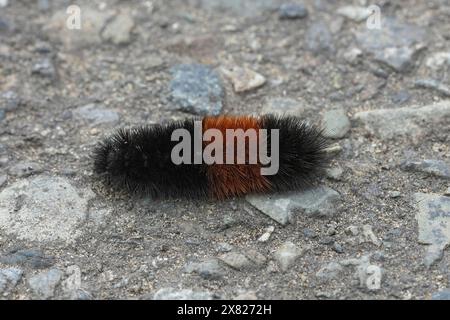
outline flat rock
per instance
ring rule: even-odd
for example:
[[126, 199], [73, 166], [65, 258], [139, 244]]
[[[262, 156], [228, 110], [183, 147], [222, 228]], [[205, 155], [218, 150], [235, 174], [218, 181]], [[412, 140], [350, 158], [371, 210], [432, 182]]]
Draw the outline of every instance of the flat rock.
[[206, 291], [195, 291], [191, 289], [187, 289], [165, 288], [161, 288], [154, 294], [153, 299], [156, 300], [211, 300], [215, 297], [210, 292]]
[[416, 219], [418, 223], [419, 235], [418, 239], [419, 243], [428, 245], [424, 259], [424, 264], [429, 267], [435, 262], [442, 258], [443, 252], [450, 242], [450, 198], [448, 197], [435, 194], [417, 193], [413, 195], [416, 203], [417, 212], [416, 215]]
[[42, 166], [37, 163], [33, 162], [20, 162], [16, 164], [9, 168], [8, 173], [12, 176], [19, 177], [17, 178], [22, 178], [41, 173], [43, 172], [43, 170]]
[[79, 107], [73, 111], [75, 117], [87, 121], [92, 126], [104, 124], [117, 124], [120, 118], [118, 113], [112, 110], [106, 108], [101, 105], [92, 103], [93, 104], [88, 104], [84, 106]]
[[444, 161], [440, 160], [428, 159], [420, 160], [416, 161], [408, 160], [404, 161], [400, 166], [403, 170], [408, 171], [422, 172], [438, 177], [446, 179], [450, 179], [450, 165]]
[[50, 256], [46, 256], [42, 251], [33, 249], [23, 249], [11, 251], [6, 254], [0, 256], [0, 263], [8, 265], [17, 265], [25, 267], [30, 267], [34, 269], [40, 269], [47, 268], [51, 266], [55, 263], [55, 258]]
[[230, 80], [233, 86], [235, 92], [239, 93], [253, 90], [260, 87], [265, 84], [266, 78], [262, 75], [248, 68], [235, 66], [224, 66], [220, 68], [220, 70], [224, 76]]
[[305, 18], [308, 14], [308, 12], [306, 8], [303, 4], [297, 3], [283, 3], [279, 8], [279, 15], [280, 19], [298, 19]]
[[7, 112], [13, 111], [17, 109], [20, 103], [20, 99], [17, 93], [14, 91], [9, 90], [9, 91], [2, 92], [0, 95], [0, 109], [1, 109]]
[[341, 109], [334, 110], [330, 110], [325, 112], [323, 118], [324, 136], [335, 139], [339, 139], [344, 137], [349, 131], [351, 126], [350, 121], [346, 114], [345, 110]]
[[133, 18], [129, 12], [125, 11], [120, 13], [111, 21], [107, 24], [103, 31], [101, 35], [104, 40], [109, 41], [117, 45], [122, 45], [130, 43], [131, 39], [131, 33], [135, 25]]
[[375, 234], [373, 230], [371, 225], [367, 225], [367, 224], [362, 226], [361, 231], [360, 243], [365, 243], [367, 242], [372, 243], [377, 246], [381, 246], [381, 242]]
[[220, 114], [223, 106], [224, 93], [221, 81], [216, 71], [207, 66], [199, 64], [182, 64], [176, 66], [171, 69], [172, 79], [170, 84], [171, 96], [176, 105], [176, 108], [191, 113], [202, 115], [216, 115]]
[[54, 297], [56, 287], [60, 282], [64, 274], [63, 272], [57, 269], [50, 269], [49, 271], [43, 272], [36, 275], [28, 279], [28, 283], [34, 294], [37, 298], [42, 299], [48, 299]]
[[284, 243], [274, 252], [274, 257], [280, 267], [281, 271], [287, 271], [296, 261], [298, 257], [302, 254], [302, 250], [297, 246], [293, 243], [289, 241], [288, 241]]
[[340, 166], [336, 166], [336, 167], [329, 168], [325, 171], [327, 178], [328, 178], [332, 180], [338, 181], [342, 180], [343, 170]]
[[334, 52], [335, 50], [332, 35], [327, 24], [323, 21], [318, 21], [310, 25], [306, 32], [305, 38], [306, 48], [311, 51], [315, 53], [328, 52]]
[[419, 79], [414, 82], [415, 87], [429, 89], [431, 89], [435, 91], [445, 97], [450, 97], [450, 87], [434, 79]]
[[429, 55], [425, 61], [425, 65], [429, 68], [433, 70], [438, 70], [441, 68], [449, 67], [450, 65], [450, 51], [448, 52], [435, 52]]
[[220, 265], [217, 259], [212, 258], [199, 262], [194, 262], [188, 263], [185, 267], [185, 271], [188, 273], [195, 273], [199, 275], [205, 279], [218, 279], [222, 278], [225, 272], [223, 268]]
[[450, 101], [446, 100], [438, 103], [421, 107], [417, 106], [406, 107], [391, 109], [382, 109], [358, 112], [354, 115], [354, 119], [361, 124], [372, 134], [382, 139], [391, 139], [400, 136], [412, 137], [416, 139], [423, 137], [430, 133], [435, 128], [440, 128], [443, 130], [450, 125]]
[[34, 64], [31, 71], [33, 75], [34, 74], [44, 77], [50, 78], [54, 78], [56, 75], [56, 69], [53, 62], [50, 58], [43, 58]]
[[247, 201], [259, 210], [284, 226], [291, 221], [295, 212], [300, 211], [308, 215], [319, 217], [333, 216], [337, 211], [337, 205], [341, 202], [339, 193], [332, 189], [324, 186], [323, 186], [301, 192], [293, 192], [268, 195], [248, 195], [246, 198]]
[[66, 280], [62, 281], [61, 286], [65, 297], [72, 300], [85, 300], [89, 294], [85, 291], [81, 289], [81, 284], [82, 280], [80, 267], [76, 265], [72, 265], [67, 268], [65, 274], [67, 275]]
[[318, 270], [316, 274], [316, 277], [323, 280], [328, 280], [335, 279], [340, 275], [343, 270], [343, 268], [339, 263], [335, 262], [330, 262]]
[[359, 45], [369, 53], [373, 54], [376, 61], [386, 64], [398, 72], [406, 71], [413, 62], [416, 55], [423, 47], [423, 43], [426, 39], [426, 32], [421, 27], [409, 24], [404, 24], [392, 18], [385, 18], [382, 23], [382, 28], [378, 29], [370, 29], [363, 25], [356, 34], [356, 38]]
[[252, 262], [243, 254], [236, 252], [228, 252], [230, 253], [225, 253], [221, 255], [220, 255], [219, 259], [231, 267], [238, 270], [242, 270], [248, 268], [252, 266]]
[[7, 180], [7, 175], [0, 174], [0, 188], [4, 186], [6, 184]]
[[366, 19], [371, 15], [371, 11], [368, 8], [360, 6], [344, 6], [339, 8], [338, 7], [337, 13], [347, 18], [356, 22], [360, 22]]
[[14, 268], [8, 268], [4, 269], [0, 269], [0, 295], [6, 296], [10, 294], [22, 277], [23, 273], [24, 272], [20, 269]]
[[303, 102], [290, 98], [278, 97], [270, 98], [266, 100], [261, 110], [261, 114], [274, 113], [284, 115], [294, 115], [299, 116], [308, 106]]
[[258, 239], [259, 242], [267, 242], [270, 238], [271, 235], [275, 229], [275, 227], [274, 226], [270, 226], [266, 228], [265, 227], [265, 231]]
[[443, 289], [443, 290], [433, 293], [431, 299], [434, 300], [450, 300], [450, 289]]
[[213, 10], [219, 12], [228, 11], [240, 16], [248, 17], [252, 17], [260, 15], [266, 11], [272, 11], [276, 9], [278, 5], [278, 0], [194, 0], [203, 8], [207, 10]]
[[15, 182], [0, 192], [0, 228], [4, 234], [12, 234], [20, 239], [36, 241], [71, 242], [81, 235], [81, 230], [80, 226], [87, 218], [89, 200], [95, 196], [91, 189], [86, 188], [82, 189], [75, 187], [67, 178], [44, 176], [37, 176], [32, 178]]

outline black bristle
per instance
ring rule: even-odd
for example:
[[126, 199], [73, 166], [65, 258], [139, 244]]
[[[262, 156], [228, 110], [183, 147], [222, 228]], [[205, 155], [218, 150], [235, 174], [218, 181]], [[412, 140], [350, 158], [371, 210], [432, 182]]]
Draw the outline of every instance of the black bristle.
[[279, 129], [279, 170], [277, 174], [265, 176], [270, 181], [272, 190], [277, 191], [284, 191], [304, 189], [311, 186], [323, 170], [328, 161], [328, 157], [325, 150], [329, 145], [329, 140], [324, 137], [321, 130], [318, 127], [310, 125], [306, 122], [295, 116], [286, 116], [266, 115], [261, 118], [262, 127], [268, 130], [268, 150], [270, 154], [270, 129]]
[[121, 129], [98, 144], [93, 153], [95, 173], [104, 177], [108, 183], [117, 188], [125, 188], [133, 193], [148, 195], [154, 198], [163, 198], [178, 197], [197, 198], [207, 196], [208, 192], [204, 165], [190, 165], [186, 164], [176, 165], [171, 161], [171, 151], [178, 141], [171, 141], [171, 133], [178, 128], [186, 128], [193, 137], [194, 124], [193, 120], [170, 122], [166, 125], [158, 125], [146, 126], [130, 129]]

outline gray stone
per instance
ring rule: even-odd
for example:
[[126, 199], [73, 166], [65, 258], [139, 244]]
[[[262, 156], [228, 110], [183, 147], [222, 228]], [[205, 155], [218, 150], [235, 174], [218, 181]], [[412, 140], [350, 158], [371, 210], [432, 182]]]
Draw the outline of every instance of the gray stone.
[[308, 228], [304, 228], [302, 231], [303, 235], [308, 238], [315, 238], [317, 237], [317, 233], [315, 231]]
[[227, 243], [218, 243], [217, 247], [217, 251], [220, 252], [228, 252], [232, 251], [234, 247], [231, 245]]
[[400, 90], [392, 95], [392, 102], [398, 104], [403, 104], [410, 100], [411, 96], [408, 92], [404, 90]]
[[442, 258], [443, 252], [450, 242], [450, 197], [442, 196], [435, 194], [415, 193], [414, 198], [417, 210], [416, 219], [418, 223], [419, 235], [418, 241], [422, 244], [426, 244], [427, 248], [423, 263], [428, 267]]
[[248, 292], [244, 292], [239, 294], [232, 299], [234, 300], [257, 300], [258, 298], [255, 292], [254, 291], [250, 291]]
[[288, 241], [284, 243], [274, 252], [274, 257], [280, 267], [281, 270], [285, 272], [286, 271], [295, 264], [296, 260], [299, 258], [302, 253], [302, 250], [297, 246], [293, 243], [289, 241]]
[[92, 103], [78, 108], [73, 111], [75, 117], [88, 121], [92, 126], [103, 124], [117, 124], [120, 118], [118, 113], [112, 110], [105, 108], [101, 105], [96, 104]]
[[0, 174], [0, 188], [4, 186], [6, 184], [7, 180], [7, 175], [4, 175]]
[[343, 268], [339, 263], [335, 262], [331, 262], [321, 268], [316, 274], [316, 278], [317, 277], [324, 280], [328, 280], [335, 279], [340, 275], [343, 270]]
[[7, 112], [13, 111], [17, 109], [20, 103], [20, 99], [16, 92], [12, 91], [4, 91], [0, 96], [0, 109], [1, 109]]
[[215, 297], [210, 292], [206, 291], [194, 291], [191, 289], [187, 289], [165, 288], [161, 288], [154, 294], [153, 299], [156, 300], [211, 300]]
[[450, 87], [436, 80], [432, 79], [419, 79], [414, 82], [414, 86], [421, 88], [430, 89], [434, 90], [440, 94], [445, 97], [450, 97]]
[[425, 64], [427, 67], [433, 70], [438, 70], [442, 68], [449, 67], [450, 65], [450, 52], [436, 52], [434, 53], [433, 53], [426, 59]]
[[259, 242], [267, 242], [269, 239], [271, 235], [275, 229], [275, 227], [274, 226], [270, 226], [266, 228], [265, 231], [258, 239]]
[[38, 6], [39, 10], [44, 11], [48, 11], [50, 9], [50, 5], [49, 0], [38, 0]]
[[50, 256], [46, 256], [42, 251], [31, 249], [23, 249], [11, 251], [4, 255], [0, 255], [0, 263], [8, 265], [18, 265], [26, 267], [30, 267], [34, 269], [40, 269], [47, 268], [55, 264], [55, 258]]
[[361, 239], [361, 243], [368, 242], [375, 244], [376, 246], [380, 246], [381, 244], [381, 242], [375, 234], [372, 229], [372, 226], [367, 224], [362, 226]]
[[6, 296], [10, 294], [22, 277], [23, 273], [24, 272], [20, 269], [14, 268], [9, 268], [5, 269], [0, 269], [0, 295]]
[[247, 201], [259, 210], [284, 226], [292, 220], [294, 212], [299, 211], [303, 212], [308, 215], [319, 217], [327, 217], [332, 216], [338, 212], [337, 207], [340, 203], [340, 194], [333, 189], [323, 186], [300, 192], [292, 192], [268, 195], [248, 195], [246, 198]]
[[332, 180], [340, 181], [342, 178], [343, 173], [343, 169], [339, 166], [336, 167], [328, 168], [325, 170], [327, 178], [328, 178]]
[[444, 195], [446, 196], [450, 196], [450, 186], [448, 187], [447, 188], [445, 192], [444, 190]]
[[270, 113], [275, 113], [283, 115], [294, 115], [298, 116], [307, 108], [306, 103], [290, 98], [276, 97], [274, 98], [269, 98], [264, 104], [261, 110], [261, 114]]
[[237, 252], [228, 252], [230, 253], [225, 253], [219, 256], [219, 259], [234, 269], [239, 270], [251, 269], [255, 266], [254, 262], [250, 260], [247, 256], [241, 253]]
[[375, 60], [383, 63], [391, 67], [398, 72], [406, 71], [413, 62], [416, 55], [423, 47], [423, 42], [426, 38], [426, 34], [425, 30], [418, 26], [401, 23], [393, 18], [387, 18], [383, 20], [382, 28], [378, 29], [370, 29], [365, 26], [361, 27], [360, 31], [356, 33], [356, 38], [360, 46], [369, 53], [374, 55]]
[[389, 197], [392, 198], [398, 198], [402, 196], [402, 193], [398, 191], [389, 191], [388, 194]]
[[381, 109], [359, 112], [354, 115], [355, 120], [363, 124], [368, 131], [378, 137], [384, 139], [391, 139], [400, 136], [412, 137], [418, 139], [425, 136], [431, 132], [434, 128], [439, 127], [444, 128], [450, 124], [450, 101], [441, 101], [441, 102], [421, 107], [417, 106], [405, 107], [393, 109]]
[[265, 265], [267, 260], [265, 256], [256, 250], [252, 249], [249, 249], [244, 252], [247, 258], [251, 260], [255, 267], [259, 268]]
[[224, 93], [220, 79], [217, 73], [209, 67], [199, 64], [182, 64], [176, 66], [171, 69], [172, 76], [172, 80], [170, 84], [171, 96], [179, 109], [188, 112], [201, 115], [215, 115], [220, 114], [223, 106]]
[[11, 30], [12, 28], [9, 22], [8, 21], [1, 18], [0, 19], [0, 32], [6, 32]]
[[357, 226], [351, 225], [352, 226], [348, 226], [345, 230], [345, 233], [349, 235], [356, 236], [359, 234], [359, 228]]
[[433, 293], [431, 299], [434, 300], [450, 300], [450, 289], [443, 289], [443, 290]]
[[344, 137], [349, 131], [351, 126], [350, 121], [347, 116], [345, 110], [341, 109], [335, 109], [337, 110], [332, 110], [324, 112], [323, 118], [324, 136], [335, 139], [339, 139]]
[[43, 170], [42, 166], [36, 163], [32, 162], [19, 162], [11, 167], [10, 169], [9, 167], [8, 173], [12, 176], [22, 178], [41, 173], [43, 172]]
[[240, 93], [253, 90], [260, 87], [265, 84], [266, 78], [262, 75], [250, 69], [244, 67], [232, 66], [223, 66], [219, 69], [223, 75], [231, 81], [233, 88], [235, 92]]
[[438, 177], [446, 179], [450, 179], [450, 165], [444, 161], [431, 159], [421, 160], [417, 161], [407, 160], [403, 162], [400, 166], [403, 170], [408, 171], [422, 172]]
[[306, 8], [303, 4], [293, 3], [285, 3], [280, 6], [279, 11], [279, 15], [280, 19], [294, 19], [305, 18], [308, 14], [308, 12]]
[[34, 294], [37, 298], [42, 299], [48, 299], [53, 297], [55, 293], [55, 289], [60, 282], [63, 276], [63, 272], [57, 269], [50, 269], [49, 271], [43, 272], [36, 275], [28, 279], [28, 283]]
[[367, 19], [371, 14], [371, 12], [368, 8], [360, 6], [344, 6], [339, 8], [338, 7], [337, 13], [347, 18], [356, 22], [360, 22]]
[[358, 60], [363, 54], [362, 50], [361, 50], [358, 48], [351, 48], [344, 52], [343, 56], [346, 61], [352, 64], [354, 64], [358, 62]]
[[[74, 186], [67, 178], [45, 176], [41, 175], [33, 178], [18, 181], [8, 186], [0, 192], [0, 230], [6, 234], [11, 234], [20, 239], [44, 242], [44, 241], [61, 242], [73, 242], [81, 233], [81, 226], [87, 219], [90, 199], [94, 198], [95, 194], [88, 188], [81, 189]], [[110, 211], [105, 209], [101, 213], [105, 215]]]
[[117, 45], [122, 45], [130, 43], [131, 39], [131, 33], [135, 25], [134, 21], [129, 11], [125, 12], [122, 12], [119, 14], [111, 21], [107, 24], [102, 33], [102, 37], [107, 41], [109, 41]]
[[56, 74], [56, 70], [54, 65], [51, 59], [49, 58], [45, 58], [33, 65], [32, 70], [32, 74], [36, 74], [39, 75], [43, 77], [54, 78]]
[[218, 263], [217, 259], [207, 259], [200, 262], [194, 262], [188, 263], [185, 267], [185, 271], [188, 273], [195, 273], [201, 276], [202, 278], [215, 280], [223, 277], [225, 273], [224, 269]]
[[391, 47], [381, 50], [375, 54], [375, 60], [384, 63], [398, 72], [402, 72], [407, 70], [411, 65], [417, 54], [423, 47], [421, 45], [417, 45], [412, 47]]
[[334, 243], [332, 249], [336, 252], [340, 254], [344, 252], [344, 248], [342, 247], [343, 246], [337, 243]]
[[89, 299], [89, 293], [88, 293], [81, 289], [81, 280], [82, 282], [81, 274], [81, 270], [79, 266], [75, 265], [70, 265], [72, 266], [67, 267], [66, 272], [65, 272], [67, 276], [65, 280], [61, 284], [62, 290], [65, 298], [73, 300], [84, 300]]
[[6, 118], [6, 112], [2, 109], [0, 109], [0, 122]]
[[306, 32], [306, 36], [305, 40], [307, 49], [315, 53], [328, 52], [334, 52], [335, 48], [334, 47], [333, 39], [329, 29], [325, 22], [319, 21], [311, 24]]
[[266, 11], [272, 11], [276, 9], [278, 5], [276, 0], [195, 0], [197, 4], [200, 3], [201, 7], [207, 10], [213, 10], [218, 12], [227, 11], [231, 12], [235, 14], [248, 17], [252, 17], [260, 15]]

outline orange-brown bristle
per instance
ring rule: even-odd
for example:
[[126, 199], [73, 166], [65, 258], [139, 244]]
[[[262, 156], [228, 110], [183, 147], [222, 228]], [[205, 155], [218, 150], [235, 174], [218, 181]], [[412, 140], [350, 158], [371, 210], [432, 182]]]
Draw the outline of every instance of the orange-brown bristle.
[[[211, 195], [219, 199], [223, 199], [235, 196], [241, 196], [249, 193], [270, 191], [270, 184], [267, 178], [261, 175], [261, 167], [259, 163], [255, 164], [249, 164], [249, 147], [250, 143], [247, 139], [245, 144], [246, 164], [237, 164], [237, 146], [235, 140], [234, 147], [234, 164], [226, 164], [226, 129], [242, 129], [244, 132], [249, 129], [254, 129], [258, 140], [258, 131], [260, 127], [258, 119], [250, 116], [227, 116], [223, 115], [214, 117], [209, 116], [204, 118], [202, 124], [204, 132], [209, 129], [217, 129], [221, 131], [223, 138], [224, 164], [212, 164], [207, 167], [207, 177]], [[204, 147], [208, 145], [210, 142], [204, 142]]]

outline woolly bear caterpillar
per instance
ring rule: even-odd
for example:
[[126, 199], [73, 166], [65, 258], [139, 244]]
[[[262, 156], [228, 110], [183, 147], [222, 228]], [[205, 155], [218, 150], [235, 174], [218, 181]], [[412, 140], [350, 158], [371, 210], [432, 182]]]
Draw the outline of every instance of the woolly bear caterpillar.
[[[224, 133], [229, 129], [241, 129], [246, 132], [250, 129], [267, 129], [267, 154], [271, 157], [271, 132], [277, 129], [278, 139], [278, 171], [272, 175], [261, 175], [261, 168], [265, 166], [260, 159], [255, 163], [249, 162], [248, 157], [251, 150], [246, 143], [245, 148], [246, 161], [242, 163], [216, 163], [208, 164], [204, 162], [194, 164], [194, 151], [190, 155], [189, 163], [174, 164], [172, 152], [179, 142], [172, 139], [173, 132], [178, 129], [184, 129], [193, 137], [195, 133], [194, 119], [176, 121], [163, 125], [144, 126], [130, 129], [121, 129], [98, 144], [93, 153], [95, 173], [106, 178], [107, 182], [119, 188], [124, 188], [134, 193], [143, 193], [156, 198], [184, 197], [191, 198], [208, 197], [223, 199], [253, 193], [263, 193], [301, 189], [313, 183], [321, 172], [328, 158], [325, 150], [329, 144], [319, 128], [308, 124], [295, 116], [285, 116], [265, 115], [260, 117], [246, 116], [207, 116], [201, 119], [201, 129], [205, 132], [212, 128]], [[204, 152], [215, 139], [202, 139], [202, 149]], [[225, 158], [230, 151], [227, 147], [230, 139], [225, 137], [223, 151]], [[195, 149], [195, 139], [190, 140], [191, 151]]]

